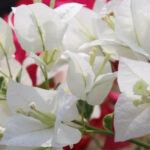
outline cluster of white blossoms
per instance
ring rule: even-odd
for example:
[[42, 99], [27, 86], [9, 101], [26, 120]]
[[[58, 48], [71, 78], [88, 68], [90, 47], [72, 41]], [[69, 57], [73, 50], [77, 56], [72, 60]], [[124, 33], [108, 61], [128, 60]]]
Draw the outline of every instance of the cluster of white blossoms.
[[[28, 5], [23, 5], [13, 8], [7, 24], [1, 17], [0, 19], [0, 115], [0, 145], [6, 146], [2, 149], [10, 150], [37, 149], [46, 150], [50, 149], [55, 150], [59, 150], [66, 146], [72, 146], [80, 141], [84, 133], [94, 133], [99, 129], [93, 128], [88, 124], [88, 120], [91, 118], [96, 106], [102, 104], [112, 89], [115, 80], [117, 79], [120, 92], [119, 98], [115, 106], [114, 115], [114, 132], [109, 129], [103, 130], [107, 133], [114, 134], [116, 142], [120, 141], [124, 141], [150, 134], [150, 59], [149, 25], [150, 25], [150, 0], [113, 0], [106, 4], [102, 4], [102, 2], [97, 0], [93, 11], [77, 3], [70, 3], [62, 5], [54, 9], [47, 6], [41, 3], [36, 3]], [[14, 56], [15, 50], [13, 39], [13, 33], [17, 36], [19, 42], [28, 55], [22, 64], [18, 63]], [[29, 76], [26, 69], [27, 66], [33, 63], [37, 65], [37, 87], [33, 87]], [[49, 86], [50, 80], [60, 71], [66, 73], [65, 79], [53, 88]], [[119, 62], [118, 72], [112, 69], [113, 62]]]

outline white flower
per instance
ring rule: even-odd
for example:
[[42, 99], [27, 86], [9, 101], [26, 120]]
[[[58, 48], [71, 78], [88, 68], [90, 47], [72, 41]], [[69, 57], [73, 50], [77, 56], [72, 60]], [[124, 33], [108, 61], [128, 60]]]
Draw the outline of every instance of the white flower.
[[68, 26], [63, 39], [63, 44], [65, 49], [71, 51], [81, 52], [82, 51], [86, 52], [91, 51], [95, 46], [98, 50], [98, 54], [103, 51], [109, 51], [114, 53], [115, 55], [114, 60], [118, 59], [118, 56], [123, 56], [136, 59], [136, 55], [134, 53], [130, 48], [117, 38], [114, 31], [115, 29], [115, 14], [113, 11], [118, 7], [119, 3], [119, 1], [113, 1], [106, 4], [99, 10], [99, 14], [91, 10], [84, 7], [83, 7], [77, 15], [70, 21], [69, 26]]
[[150, 32], [149, 29], [150, 19], [149, 21], [150, 13], [150, 8], [149, 10], [150, 5], [150, 1], [146, 0], [140, 1], [142, 0], [124, 0], [118, 8], [116, 16], [116, 33], [118, 38], [122, 41], [128, 46], [136, 52], [145, 55], [148, 59], [150, 54], [149, 48], [150, 50], [149, 36]]
[[25, 50], [30, 52], [31, 51], [36, 52], [40, 50], [44, 50], [51, 51], [55, 49], [60, 50], [62, 49], [62, 44], [61, 44], [64, 33], [66, 26], [66, 25], [61, 19], [59, 15], [52, 9], [45, 5], [41, 3], [35, 3], [37, 4], [26, 5], [22, 5], [15, 8], [14, 24], [14, 28], [15, 30], [20, 43]]
[[[115, 33], [118, 33], [117, 29], [118, 21], [120, 21], [118, 17], [120, 14], [119, 12], [118, 14], [118, 9], [122, 9], [121, 11], [123, 10], [125, 6], [123, 4], [123, 8], [120, 8], [120, 4], [121, 4], [123, 0], [112, 0], [110, 1], [104, 5], [100, 11], [99, 9], [99, 13], [103, 21], [101, 24], [100, 28], [102, 29], [100, 39], [100, 46], [104, 49], [102, 50], [106, 51], [104, 50], [109, 51], [112, 53], [114, 53], [113, 59], [118, 60], [119, 58], [119, 56], [130, 58], [132, 59], [136, 59], [145, 60], [145, 58], [140, 55], [133, 50], [132, 49], [126, 42], [117, 36], [120, 35]], [[126, 9], [125, 14], [125, 16], [128, 12]], [[124, 21], [126, 20], [122, 20], [122, 22]]]
[[11, 119], [7, 122], [6, 131], [2, 140], [1, 143], [2, 144], [10, 146], [38, 147], [63, 147], [68, 145], [72, 145], [78, 142], [81, 138], [81, 134], [78, 130], [74, 128], [69, 126], [70, 121], [74, 120], [78, 116], [78, 112], [76, 106], [76, 98], [70, 94], [65, 92], [62, 88], [59, 88], [58, 91], [45, 90], [21, 85], [11, 81], [8, 87], [7, 97], [8, 103], [13, 115]]
[[114, 121], [115, 131], [115, 140], [118, 141], [125, 141], [129, 139], [138, 137], [146, 135], [150, 133], [150, 127], [149, 122], [150, 124], [150, 114], [149, 116], [150, 110], [150, 94], [149, 90], [150, 82], [150, 64], [145, 62], [129, 60], [130, 59], [121, 58], [120, 61], [118, 75], [118, 81], [120, 89], [122, 93], [119, 97], [119, 98], [115, 107], [115, 117]]
[[105, 59], [101, 57], [97, 57], [92, 67], [89, 62], [89, 56], [85, 54], [76, 54], [72, 52], [68, 52], [68, 54], [70, 58], [69, 67], [68, 66], [67, 82], [68, 86], [73, 94], [77, 96], [78, 98], [83, 100], [87, 100], [88, 103], [92, 105], [97, 105], [103, 102], [103, 101], [108, 94], [111, 89], [114, 79], [116, 78], [114, 73], [106, 73], [105, 75], [105, 72], [107, 72], [105, 68], [106, 66], [110, 69], [110, 65], [107, 61], [105, 65], [105, 67], [102, 65], [105, 61]]

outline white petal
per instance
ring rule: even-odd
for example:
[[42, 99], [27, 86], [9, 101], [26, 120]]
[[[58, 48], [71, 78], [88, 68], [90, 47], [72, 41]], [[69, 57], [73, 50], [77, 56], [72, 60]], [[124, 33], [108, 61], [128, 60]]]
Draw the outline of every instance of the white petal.
[[77, 143], [79, 142], [81, 138], [81, 134], [80, 131], [74, 128], [68, 126], [64, 124], [59, 124], [58, 126], [58, 123], [55, 131], [55, 135], [54, 146], [57, 147], [61, 147], [61, 146], [63, 147], [68, 145], [72, 145]]
[[[99, 68], [104, 60], [104, 57], [102, 56], [97, 56], [95, 59], [95, 61], [93, 65], [93, 70], [96, 75], [98, 73], [96, 72], [100, 69]], [[104, 74], [112, 72], [111, 65], [109, 62], [107, 62], [103, 71], [103, 75]]]
[[144, 50], [144, 49], [139, 46], [139, 42], [136, 35], [135, 30], [135, 26], [137, 25], [133, 23], [135, 23], [132, 19], [132, 13], [130, 7], [131, 9], [131, 0], [123, 0], [118, 8], [116, 15], [116, 22], [115, 31], [118, 38], [125, 43], [135, 51], [142, 54], [147, 55], [149, 54]]
[[100, 107], [99, 105], [95, 105], [94, 108], [93, 113], [92, 111], [91, 119], [97, 119], [101, 116], [101, 112]]
[[99, 77], [96, 81], [92, 89], [88, 94], [87, 98], [87, 102], [92, 105], [98, 105], [102, 103], [105, 99], [109, 93], [112, 87], [114, 81], [116, 77], [116, 75], [112, 73], [108, 74], [106, 74]]
[[1, 144], [7, 145], [18, 146], [35, 147], [39, 147], [41, 146], [46, 147], [51, 146], [52, 143], [53, 133], [54, 135], [53, 130], [54, 132], [53, 128], [51, 129], [47, 129], [47, 128], [43, 126], [43, 124], [36, 120], [28, 117], [20, 116], [15, 116], [17, 117], [13, 117], [7, 124], [6, 131], [4, 137], [1, 142]]
[[21, 75], [22, 73], [20, 83], [24, 84], [25, 85], [31, 86], [32, 84], [31, 78], [30, 77], [25, 67], [26, 66], [22, 66], [22, 71]]
[[63, 88], [62, 86], [58, 88], [57, 94], [55, 100], [59, 101], [58, 102], [58, 108], [57, 115], [57, 119], [64, 122], [67, 122], [77, 119], [78, 115], [79, 117], [78, 111], [76, 105], [78, 99], [67, 90], [69, 89], [65, 89], [65, 87]]
[[105, 1], [101, 0], [96, 0], [94, 4], [94, 6], [93, 10], [98, 13], [100, 12], [102, 8], [105, 4]]
[[91, 88], [93, 84], [94, 76], [94, 74], [90, 65], [81, 55], [77, 55], [74, 53], [70, 53], [72, 52], [68, 53], [70, 57], [70, 61], [68, 70], [67, 79], [67, 83], [69, 88], [74, 95], [81, 99], [85, 100], [86, 96], [86, 94]]
[[83, 7], [82, 9], [75, 18], [70, 21], [72, 22], [70, 22], [66, 32], [64, 36], [63, 43], [66, 50], [75, 51], [77, 51], [79, 47], [83, 44], [91, 41], [96, 39], [97, 32], [97, 28], [99, 28], [100, 27], [95, 25], [98, 20], [97, 14], [91, 10]]
[[135, 96], [127, 96], [123, 94], [119, 96], [119, 98], [116, 105], [115, 106], [115, 110], [114, 114], [115, 118], [114, 118], [115, 136], [115, 141], [125, 141], [129, 139], [138, 137], [146, 135], [150, 133], [150, 128], [149, 124], [150, 120], [150, 114], [149, 116], [150, 110], [149, 105], [145, 104], [138, 107], [137, 107], [133, 105], [133, 101], [138, 98]]
[[67, 3], [65, 4], [64, 4], [56, 8], [55, 9], [55, 10], [60, 16], [62, 20], [66, 22], [70, 21], [74, 16], [75, 18], [75, 15], [79, 13], [79, 12], [83, 6], [82, 4], [76, 3]]
[[0, 18], [0, 46], [1, 44], [0, 49], [0, 57], [4, 55], [3, 51], [1, 47], [2, 46], [7, 54], [8, 55], [12, 56], [11, 55], [15, 52], [15, 47], [13, 41], [13, 36], [11, 28], [4, 20]]
[[[33, 51], [42, 50], [42, 43], [38, 32], [37, 31], [36, 23], [34, 19], [33, 21], [33, 17], [34, 17], [31, 10], [30, 10], [28, 6], [22, 5], [18, 7], [17, 7], [15, 12], [14, 23], [15, 30], [19, 41], [24, 49], [28, 51]], [[40, 8], [39, 10], [41, 10]]]
[[[15, 29], [19, 40], [23, 48], [28, 51], [34, 51], [43, 50], [43, 44], [44, 43], [46, 50], [58, 49], [61, 48], [61, 43], [65, 28], [65, 24], [60, 20], [60, 18], [55, 11], [51, 9], [47, 6], [41, 3], [35, 3], [37, 4], [26, 5], [22, 5], [16, 8], [14, 22]], [[42, 43], [40, 32], [38, 30], [39, 27], [43, 35], [43, 39], [43, 43]]]
[[19, 108], [26, 109], [24, 110], [28, 111], [30, 107], [30, 105], [33, 101], [36, 105], [37, 109], [38, 109], [43, 112], [50, 112], [54, 113], [56, 108], [55, 107], [56, 103], [53, 99], [55, 95], [55, 91], [41, 89], [39, 88], [35, 88], [27, 86], [21, 85], [23, 84], [16, 83], [12, 81], [11, 80], [8, 86], [7, 95], [7, 97], [8, 103], [11, 110], [14, 114]]
[[141, 79], [147, 82], [148, 83], [150, 83], [150, 77], [149, 79], [150, 73], [150, 67], [149, 63], [142, 62], [140, 61], [136, 61], [124, 58], [121, 58], [120, 60], [118, 74], [118, 79], [119, 87], [121, 91], [121, 92], [130, 93], [132, 94], [133, 92], [133, 87], [136, 82]]
[[[140, 47], [144, 48], [145, 50], [149, 50], [150, 48], [150, 44], [148, 38], [150, 33], [149, 29], [150, 23], [150, 8], [149, 10], [150, 5], [150, 1], [148, 0], [132, 0], [131, 3], [131, 9], [133, 20], [133, 22], [136, 34], [137, 39], [139, 43]], [[148, 52], [150, 56], [150, 51], [148, 51]]]
[[89, 50], [90, 51], [92, 47], [99, 46], [103, 43], [99, 40], [92, 40], [94, 41], [89, 41], [84, 43], [79, 47], [78, 51], [87, 51], [88, 48]]

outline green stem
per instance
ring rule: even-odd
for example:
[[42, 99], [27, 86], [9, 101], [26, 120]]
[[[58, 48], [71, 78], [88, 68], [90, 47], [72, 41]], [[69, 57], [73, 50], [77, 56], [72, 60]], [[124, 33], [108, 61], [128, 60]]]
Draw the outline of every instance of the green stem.
[[8, 69], [10, 79], [12, 79], [12, 77], [11, 68], [9, 63], [7, 54], [1, 42], [0, 43], [0, 47], [2, 50], [4, 54], [6, 61], [6, 62]]
[[7, 99], [5, 98], [0, 98], [0, 102], [2, 99], [2, 101]]
[[[96, 128], [89, 125], [90, 124], [85, 124], [86, 129], [85, 132], [88, 133], [97, 133], [101, 134], [112, 135], [113, 137], [114, 133], [113, 132], [108, 130]], [[144, 143], [136, 139], [130, 139], [132, 140], [127, 140], [130, 142], [144, 148], [149, 149], [150, 149], [150, 144]], [[82, 126], [83, 126], [82, 122], [76, 120], [72, 122], [76, 124]]]
[[54, 9], [56, 0], [51, 0], [50, 2], [50, 6], [53, 10]]
[[46, 66], [43, 67], [45, 68], [40, 67], [45, 79], [45, 84], [44, 82], [45, 85], [45, 89], [49, 89], [49, 82], [47, 70]]
[[42, 43], [42, 50], [45, 51], [46, 51], [46, 49], [44, 41], [44, 37], [42, 29], [39, 22], [38, 23], [38, 19], [37, 19], [35, 14], [32, 12], [33, 17], [34, 17], [37, 29], [38, 32]]
[[137, 145], [145, 148], [150, 149], [150, 144], [144, 143], [140, 141], [135, 139], [132, 139], [128, 141]]
[[82, 108], [82, 115], [81, 113], [82, 117], [81, 115], [82, 119], [83, 129], [83, 132], [85, 132], [85, 124], [84, 117], [85, 107], [85, 103], [84, 101]]

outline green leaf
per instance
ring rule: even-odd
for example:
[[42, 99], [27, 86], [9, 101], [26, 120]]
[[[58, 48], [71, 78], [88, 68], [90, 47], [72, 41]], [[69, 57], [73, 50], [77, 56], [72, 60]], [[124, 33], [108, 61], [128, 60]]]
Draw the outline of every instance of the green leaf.
[[81, 116], [83, 115], [84, 118], [89, 119], [90, 118], [93, 111], [93, 106], [88, 104], [86, 101], [80, 100], [79, 100], [77, 104], [78, 111]]
[[112, 131], [113, 129], [113, 113], [106, 115], [103, 119], [103, 127], [108, 130]]
[[4, 85], [5, 81], [5, 79], [2, 75], [0, 78], [0, 89], [2, 89]]

